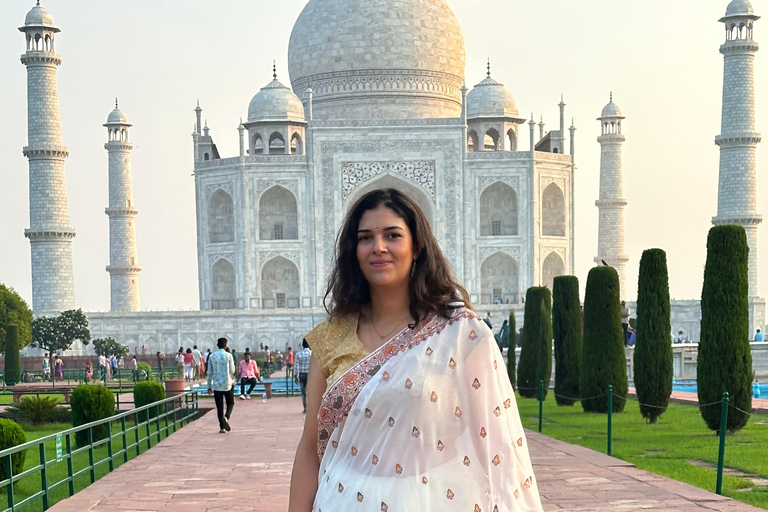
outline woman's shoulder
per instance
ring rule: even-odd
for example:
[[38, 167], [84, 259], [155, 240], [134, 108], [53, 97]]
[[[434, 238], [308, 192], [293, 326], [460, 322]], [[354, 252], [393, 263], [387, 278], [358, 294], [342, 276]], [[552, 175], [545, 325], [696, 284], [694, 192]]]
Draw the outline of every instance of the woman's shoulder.
[[305, 337], [305, 338], [313, 351], [320, 350], [328, 338], [340, 335], [351, 329], [355, 328], [357, 314], [349, 314], [344, 316], [335, 318], [328, 318], [313, 328]]

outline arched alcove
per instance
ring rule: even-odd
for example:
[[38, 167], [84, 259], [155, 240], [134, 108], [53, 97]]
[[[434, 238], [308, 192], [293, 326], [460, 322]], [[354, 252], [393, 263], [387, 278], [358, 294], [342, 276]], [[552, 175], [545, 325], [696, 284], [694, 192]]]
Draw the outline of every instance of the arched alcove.
[[269, 144], [269, 154], [285, 154], [285, 140], [283, 137], [283, 135], [278, 132], [275, 132], [270, 135]]
[[211, 277], [211, 309], [235, 309], [236, 299], [236, 279], [234, 265], [225, 259], [220, 258], [213, 266], [210, 273]]
[[275, 186], [262, 193], [259, 202], [259, 240], [298, 240], [298, 220], [297, 201], [293, 193], [281, 186]]
[[467, 147], [467, 151], [470, 152], [481, 151], [481, 148], [479, 146], [479, 141], [477, 133], [475, 130], [469, 130], [468, 134]]
[[546, 187], [542, 195], [542, 206], [541, 210], [542, 222], [542, 236], [565, 236], [565, 204], [564, 195], [561, 189], [554, 183]]
[[482, 193], [480, 199], [480, 236], [518, 236], [518, 199], [515, 190], [510, 186], [504, 183], [496, 182], [485, 189]]
[[357, 188], [345, 201], [344, 206], [345, 213], [362, 195], [376, 189], [393, 188], [398, 190], [412, 198], [417, 205], [421, 208], [434, 231], [433, 216], [434, 204], [431, 198], [424, 189], [412, 183], [392, 174], [382, 174]]
[[299, 133], [294, 133], [291, 139], [291, 155], [303, 155], [303, 144], [302, 139]]
[[509, 129], [507, 133], [507, 135], [509, 142], [509, 151], [517, 151], [517, 135], [514, 130], [515, 129]]
[[283, 308], [298, 308], [300, 305], [300, 287], [299, 270], [295, 264], [282, 256], [278, 256], [268, 261], [262, 268], [261, 275], [262, 306], [264, 309]]
[[496, 151], [500, 149], [500, 136], [497, 130], [491, 127], [486, 133], [484, 139], [484, 151]]
[[545, 259], [542, 268], [542, 285], [548, 287], [552, 292], [553, 286], [554, 278], [565, 274], [565, 266], [562, 258], [555, 252], [551, 252]]
[[253, 140], [253, 154], [255, 155], [260, 154], [264, 154], [264, 141], [261, 136], [261, 135], [257, 133], [253, 137], [252, 142]]
[[233, 201], [230, 195], [221, 189], [218, 189], [210, 198], [208, 204], [208, 237], [210, 243], [222, 243], [234, 241], [234, 220]]
[[481, 266], [481, 298], [480, 302], [483, 304], [515, 304], [519, 302], [520, 295], [519, 284], [519, 270], [517, 260], [506, 254], [501, 252], [497, 252], [484, 260]]

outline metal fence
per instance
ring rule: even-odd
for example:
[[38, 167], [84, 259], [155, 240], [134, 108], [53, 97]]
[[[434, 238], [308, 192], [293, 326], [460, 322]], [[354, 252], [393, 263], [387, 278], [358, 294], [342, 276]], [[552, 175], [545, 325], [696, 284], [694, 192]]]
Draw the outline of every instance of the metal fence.
[[[198, 392], [189, 392], [183, 395], [172, 397], [86, 424], [43, 437], [12, 448], [0, 451], [0, 462], [5, 471], [5, 479], [0, 481], [0, 493], [5, 492], [8, 506], [0, 512], [14, 512], [23, 506], [37, 500], [42, 500], [42, 509], [46, 510], [53, 505], [51, 492], [66, 486], [69, 496], [74, 495], [77, 477], [85, 476], [92, 483], [96, 481], [96, 470], [106, 465], [111, 473], [117, 465], [125, 462], [149, 448], [199, 416]], [[33, 457], [37, 463], [17, 475], [12, 472], [12, 455], [26, 450], [28, 458]], [[14, 491], [19, 482], [25, 479], [39, 481], [39, 490], [17, 501]], [[66, 464], [66, 476], [54, 482], [50, 474], [52, 467], [59, 464]], [[88, 443], [76, 448], [73, 439], [77, 432], [86, 432]], [[93, 428], [106, 425], [106, 438], [98, 440], [93, 439]], [[75, 458], [81, 454], [87, 454], [87, 463], [75, 470]], [[97, 448], [106, 447], [106, 454], [97, 460]], [[46, 444], [54, 444], [55, 449], [50, 452]]]

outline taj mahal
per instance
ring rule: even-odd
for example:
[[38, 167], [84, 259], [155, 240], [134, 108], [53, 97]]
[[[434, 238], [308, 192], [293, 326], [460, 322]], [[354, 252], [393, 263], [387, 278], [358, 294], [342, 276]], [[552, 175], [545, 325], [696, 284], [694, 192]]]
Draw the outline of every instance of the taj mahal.
[[[326, 277], [334, 261], [334, 240], [346, 210], [362, 195], [375, 188], [394, 187], [410, 195], [425, 212], [441, 246], [477, 308], [521, 314], [527, 287], [551, 286], [555, 276], [575, 273], [574, 185], [576, 178], [576, 127], [568, 121], [564, 97], [552, 98], [552, 110], [559, 113], [559, 124], [550, 130], [523, 111], [510, 90], [494, 78], [491, 62], [484, 77], [465, 76], [465, 42], [459, 22], [443, 0], [309, 0], [290, 34], [287, 72], [276, 67], [247, 105], [247, 118], [239, 119], [239, 154], [221, 156], [199, 103], [194, 109], [190, 166], [195, 184], [199, 311], [141, 311], [139, 258], [134, 219], [142, 202], [131, 181], [131, 124], [119, 104], [107, 115], [105, 149], [109, 156], [109, 217], [111, 312], [88, 314], [93, 337], [111, 336], [133, 349], [143, 345], [152, 353], [190, 345], [212, 346], [216, 337], [227, 336], [238, 351], [261, 344], [296, 347], [305, 333], [326, 316], [322, 306]], [[30, 227], [25, 233], [32, 246], [33, 310], [38, 316], [76, 307], [71, 247], [77, 238], [69, 222], [64, 164], [68, 153], [61, 136], [56, 71], [61, 61], [53, 41], [60, 33], [49, 12], [38, 4], [28, 14], [20, 31], [25, 34], [28, 87], [28, 145], [24, 149], [30, 171]], [[726, 27], [722, 133], [715, 139], [720, 148], [720, 197], [714, 222], [743, 224], [750, 244], [750, 330], [765, 325], [765, 301], [757, 295], [757, 230], [762, 218], [757, 214], [755, 149], [761, 138], [754, 125], [753, 24], [758, 18], [748, 0], [732, 0], [722, 21]], [[624, 195], [622, 171], [623, 113], [606, 90], [607, 105], [594, 115], [601, 157], [600, 188], [591, 199], [599, 210], [599, 240], [593, 260], [616, 267], [624, 289], [628, 259], [624, 246]], [[698, 301], [675, 301], [672, 325], [698, 340], [700, 312]]]

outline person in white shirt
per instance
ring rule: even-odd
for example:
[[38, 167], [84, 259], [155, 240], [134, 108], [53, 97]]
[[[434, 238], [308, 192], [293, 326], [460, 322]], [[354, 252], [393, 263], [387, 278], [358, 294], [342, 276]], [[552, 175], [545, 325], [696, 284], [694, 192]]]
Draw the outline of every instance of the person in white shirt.
[[[208, 372], [207, 383], [208, 387], [207, 391], [209, 395], [213, 394], [214, 396], [220, 428], [220, 433], [225, 433], [231, 430], [229, 422], [234, 405], [234, 377], [235, 369], [234, 360], [231, 354], [225, 350], [227, 345], [227, 339], [222, 337], [217, 340], [218, 350], [209, 357], [207, 363]], [[224, 410], [224, 402], [226, 402], [226, 413]]]
[[192, 351], [193, 357], [193, 378], [196, 380], [201, 378], [200, 370], [201, 366], [201, 361], [202, 355], [198, 348], [195, 344]]

